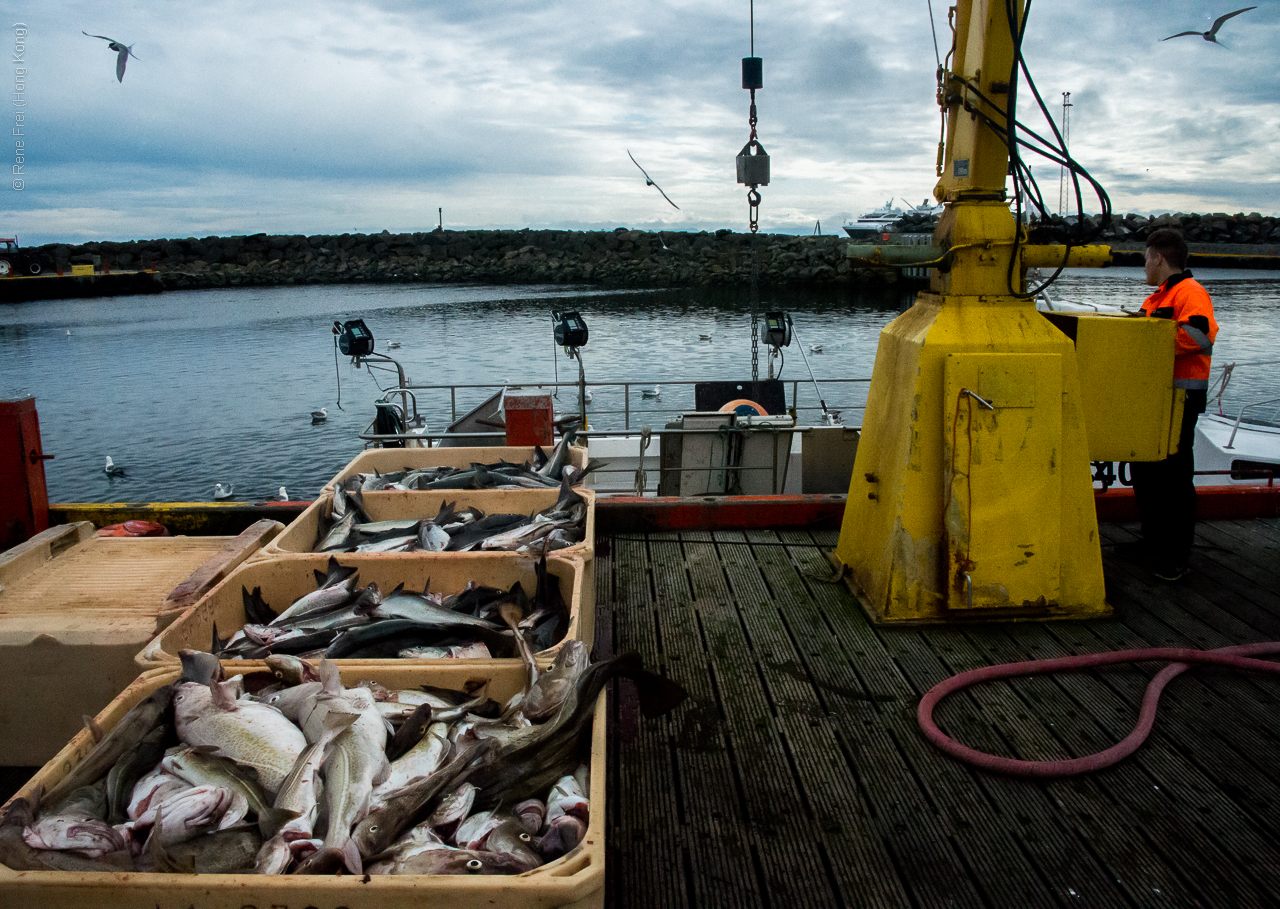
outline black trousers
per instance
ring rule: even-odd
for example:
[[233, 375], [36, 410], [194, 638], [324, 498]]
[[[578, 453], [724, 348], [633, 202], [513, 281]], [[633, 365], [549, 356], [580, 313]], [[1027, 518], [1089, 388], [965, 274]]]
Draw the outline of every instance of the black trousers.
[[1141, 520], [1141, 535], [1154, 557], [1160, 561], [1180, 566], [1187, 564], [1193, 541], [1196, 511], [1196, 496], [1193, 478], [1194, 466], [1193, 449], [1197, 417], [1206, 410], [1207, 391], [1189, 389], [1186, 393], [1178, 452], [1160, 461], [1131, 463], [1131, 477]]

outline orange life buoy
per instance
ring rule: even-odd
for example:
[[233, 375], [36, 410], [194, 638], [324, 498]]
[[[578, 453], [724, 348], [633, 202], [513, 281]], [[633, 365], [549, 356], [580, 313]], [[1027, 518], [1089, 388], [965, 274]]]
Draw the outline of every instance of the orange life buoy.
[[733, 413], [743, 415], [749, 415], [754, 414], [767, 417], [768, 413], [762, 406], [755, 402], [748, 399], [734, 399], [723, 405], [718, 411], [722, 413]]

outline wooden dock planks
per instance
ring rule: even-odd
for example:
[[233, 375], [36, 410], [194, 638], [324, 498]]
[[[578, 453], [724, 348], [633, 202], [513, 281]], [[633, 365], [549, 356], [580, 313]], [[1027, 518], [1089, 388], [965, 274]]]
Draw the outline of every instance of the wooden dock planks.
[[[1154, 732], [1143, 750], [1113, 768], [1089, 776], [1051, 782], [1018, 780], [971, 769], [933, 750], [918, 731], [914, 709], [924, 691], [958, 671], [997, 663], [1153, 645], [1210, 647], [1280, 638], [1280, 520], [1201, 523], [1191, 579], [1169, 586], [1104, 548], [1108, 593], [1116, 617], [1099, 621], [893, 628], [872, 626], [842, 585], [821, 582], [835, 532], [802, 530], [620, 535], [600, 562], [596, 599], [609, 618], [614, 650], [634, 649], [689, 690], [690, 700], [669, 717], [650, 722], [616, 709], [610, 835], [609, 906], [1117, 906], [1275, 906], [1280, 898], [1280, 677], [1193, 668], [1166, 688]], [[1083, 755], [1106, 748], [1131, 730], [1147, 683], [1160, 666], [1151, 664], [1010, 680], [977, 687], [945, 700], [936, 713], [941, 727], [976, 748], [1030, 759]], [[1121, 543], [1132, 535], [1123, 525], [1104, 525], [1105, 540]]]

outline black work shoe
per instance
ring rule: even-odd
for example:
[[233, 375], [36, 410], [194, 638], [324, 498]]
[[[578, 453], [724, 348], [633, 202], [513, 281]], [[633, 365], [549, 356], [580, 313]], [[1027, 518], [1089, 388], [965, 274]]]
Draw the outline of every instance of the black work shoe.
[[1152, 572], [1155, 577], [1166, 582], [1176, 582], [1182, 580], [1190, 573], [1190, 569], [1188, 565], [1168, 564], [1155, 569]]

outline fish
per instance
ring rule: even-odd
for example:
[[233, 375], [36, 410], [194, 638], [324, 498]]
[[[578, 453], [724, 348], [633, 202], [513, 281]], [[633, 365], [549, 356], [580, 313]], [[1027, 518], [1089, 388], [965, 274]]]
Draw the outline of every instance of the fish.
[[244, 796], [224, 787], [201, 785], [181, 791], [167, 797], [157, 808], [155, 821], [148, 842], [157, 839], [162, 846], [168, 847], [216, 830], [235, 826], [247, 815], [248, 806]]
[[250, 593], [246, 587], [242, 587], [244, 610], [247, 623], [266, 625], [278, 617], [276, 612], [269, 607], [262, 598], [261, 587], [257, 587]]
[[355, 597], [355, 574], [329, 586], [324, 586], [295, 600], [290, 606], [269, 623], [269, 627], [279, 626], [306, 616], [312, 616], [341, 607]]
[[260, 873], [282, 873], [294, 856], [295, 844], [312, 839], [319, 808], [319, 773], [334, 740], [348, 729], [358, 718], [358, 714], [333, 711], [323, 716], [321, 736], [307, 746], [282, 784], [274, 805], [275, 811], [286, 811], [295, 816], [283, 824], [273, 836], [262, 844], [254, 865]]
[[454, 841], [457, 847], [474, 850], [479, 850], [483, 848], [490, 833], [506, 820], [506, 816], [502, 815], [495, 811], [490, 810], [479, 812], [468, 817], [459, 824], [454, 836]]
[[546, 805], [542, 800], [535, 798], [523, 800], [512, 809], [525, 831], [531, 834], [536, 834], [542, 829], [547, 810]]
[[508, 816], [488, 834], [484, 852], [501, 857], [501, 864], [504, 870], [510, 869], [507, 873], [522, 873], [533, 870], [543, 864], [543, 858], [533, 849], [533, 836], [524, 829], [519, 819]]
[[642, 715], [655, 716], [673, 709], [688, 695], [678, 683], [644, 670], [640, 654], [631, 651], [591, 665], [581, 675], [554, 718], [540, 726], [531, 727], [529, 735], [519, 737], [496, 753], [492, 760], [468, 773], [465, 778], [481, 789], [480, 808], [491, 808], [500, 801], [517, 802], [536, 795], [561, 777], [566, 765], [576, 766], [575, 757], [582, 737], [593, 717], [595, 704], [601, 690], [612, 678], [625, 677], [635, 680]]
[[[376, 805], [384, 804], [388, 794], [397, 791], [415, 780], [428, 776], [436, 771], [446, 759], [453, 746], [449, 736], [449, 724], [444, 722], [431, 723], [417, 742], [401, 755], [392, 760], [387, 778], [373, 791], [371, 802]], [[431, 708], [423, 705], [427, 713], [429, 718]]]
[[164, 755], [168, 743], [176, 737], [171, 726], [165, 723], [155, 727], [132, 749], [120, 757], [108, 773], [106, 779], [106, 791], [108, 802], [107, 821], [113, 825], [122, 823], [128, 818], [128, 808], [135, 785], [140, 778], [154, 768]]
[[42, 812], [41, 816], [23, 830], [22, 839], [31, 849], [73, 852], [89, 858], [99, 858], [127, 847], [121, 834], [104, 820], [108, 809], [105, 783], [100, 781], [96, 784], [79, 787], [67, 796], [56, 811]]
[[164, 770], [162, 766], [159, 766], [135, 783], [127, 808], [127, 817], [141, 826], [150, 826], [154, 821], [155, 808], [169, 795], [183, 788], [188, 788], [189, 784]]
[[434, 773], [415, 781], [388, 797], [384, 805], [369, 812], [356, 826], [351, 838], [362, 856], [373, 857], [383, 852], [399, 839], [402, 834], [411, 827], [439, 793], [455, 786], [461, 781], [456, 779], [472, 761], [481, 758], [492, 750], [492, 745], [484, 742], [458, 742], [449, 760]]
[[436, 552], [443, 551], [451, 541], [451, 536], [446, 530], [432, 522], [424, 522], [418, 532], [418, 546], [425, 552]]
[[[418, 704], [408, 716], [401, 715], [401, 725], [387, 745], [386, 749], [388, 760], [394, 762], [418, 745], [431, 724], [432, 707], [428, 704]], [[375, 696], [375, 703], [383, 719], [389, 719], [383, 702], [377, 701]]]
[[306, 661], [292, 655], [282, 654], [273, 654], [265, 658], [265, 662], [276, 678], [292, 686], [296, 686], [306, 682], [319, 682], [319, 677], [314, 667]]
[[560, 778], [553, 786], [546, 802], [547, 808], [545, 823], [550, 824], [560, 817], [568, 815], [576, 817], [585, 823], [589, 822], [589, 804], [582, 787], [573, 774]]
[[548, 859], [554, 859], [569, 852], [579, 844], [586, 835], [587, 824], [578, 818], [571, 815], [565, 815], [558, 818], [550, 824], [546, 832], [535, 842], [540, 853]]
[[257, 816], [259, 830], [264, 838], [272, 836], [279, 827], [294, 817], [294, 812], [274, 808], [272, 802], [257, 781], [255, 772], [205, 748], [186, 747], [164, 757], [160, 765], [165, 771], [193, 786], [212, 785], [223, 787], [243, 796], [248, 806]]
[[272, 799], [307, 742], [303, 733], [276, 708], [267, 704], [234, 699], [224, 683], [216, 682], [210, 686], [187, 682], [179, 685], [173, 699], [178, 736], [187, 746], [216, 746], [222, 756], [256, 770], [263, 789]]
[[514, 874], [522, 872], [507, 865], [503, 857], [494, 854], [457, 848], [441, 842], [432, 842], [417, 845], [413, 848], [393, 855], [370, 866], [370, 874], [440, 875], [487, 874]]
[[536, 723], [543, 722], [558, 712], [569, 692], [576, 684], [578, 679], [589, 663], [589, 657], [586, 644], [578, 640], [568, 640], [563, 642], [550, 668], [538, 677], [523, 700], [522, 711], [527, 718]]
[[171, 845], [164, 845], [159, 837], [148, 842], [148, 851], [157, 871], [170, 873], [229, 874], [250, 870], [260, 849], [262, 839], [258, 831], [251, 829], [234, 829], [218, 831]]
[[452, 838], [459, 824], [470, 814], [477, 791], [474, 785], [464, 782], [444, 798], [424, 823], [439, 832], [442, 836]]
[[363, 869], [361, 853], [351, 835], [352, 826], [366, 817], [374, 787], [386, 780], [390, 767], [385, 754], [387, 732], [370, 692], [362, 688], [344, 689], [341, 683], [337, 666], [327, 660], [320, 663], [323, 690], [315, 699], [315, 708], [303, 718], [303, 729], [310, 741], [317, 741], [324, 733], [324, 715], [331, 711], [357, 714], [358, 718], [335, 738], [322, 766], [326, 783], [322, 803], [329, 821], [320, 850], [303, 862], [298, 872], [305, 873], [331, 867], [339, 861], [352, 874], [361, 874]]
[[165, 685], [149, 695], [127, 712], [82, 761], [73, 768], [49, 790], [42, 801], [45, 808], [54, 808], [73, 791], [100, 780], [124, 754], [137, 748], [139, 744], [163, 719], [174, 698], [175, 691], [173, 685]]
[[27, 798], [19, 797], [10, 801], [0, 815], [0, 863], [14, 871], [42, 871], [101, 872], [134, 870], [134, 862], [128, 850], [118, 850], [92, 859], [77, 852], [49, 850], [34, 848], [26, 843], [23, 832], [35, 822], [35, 808]]

